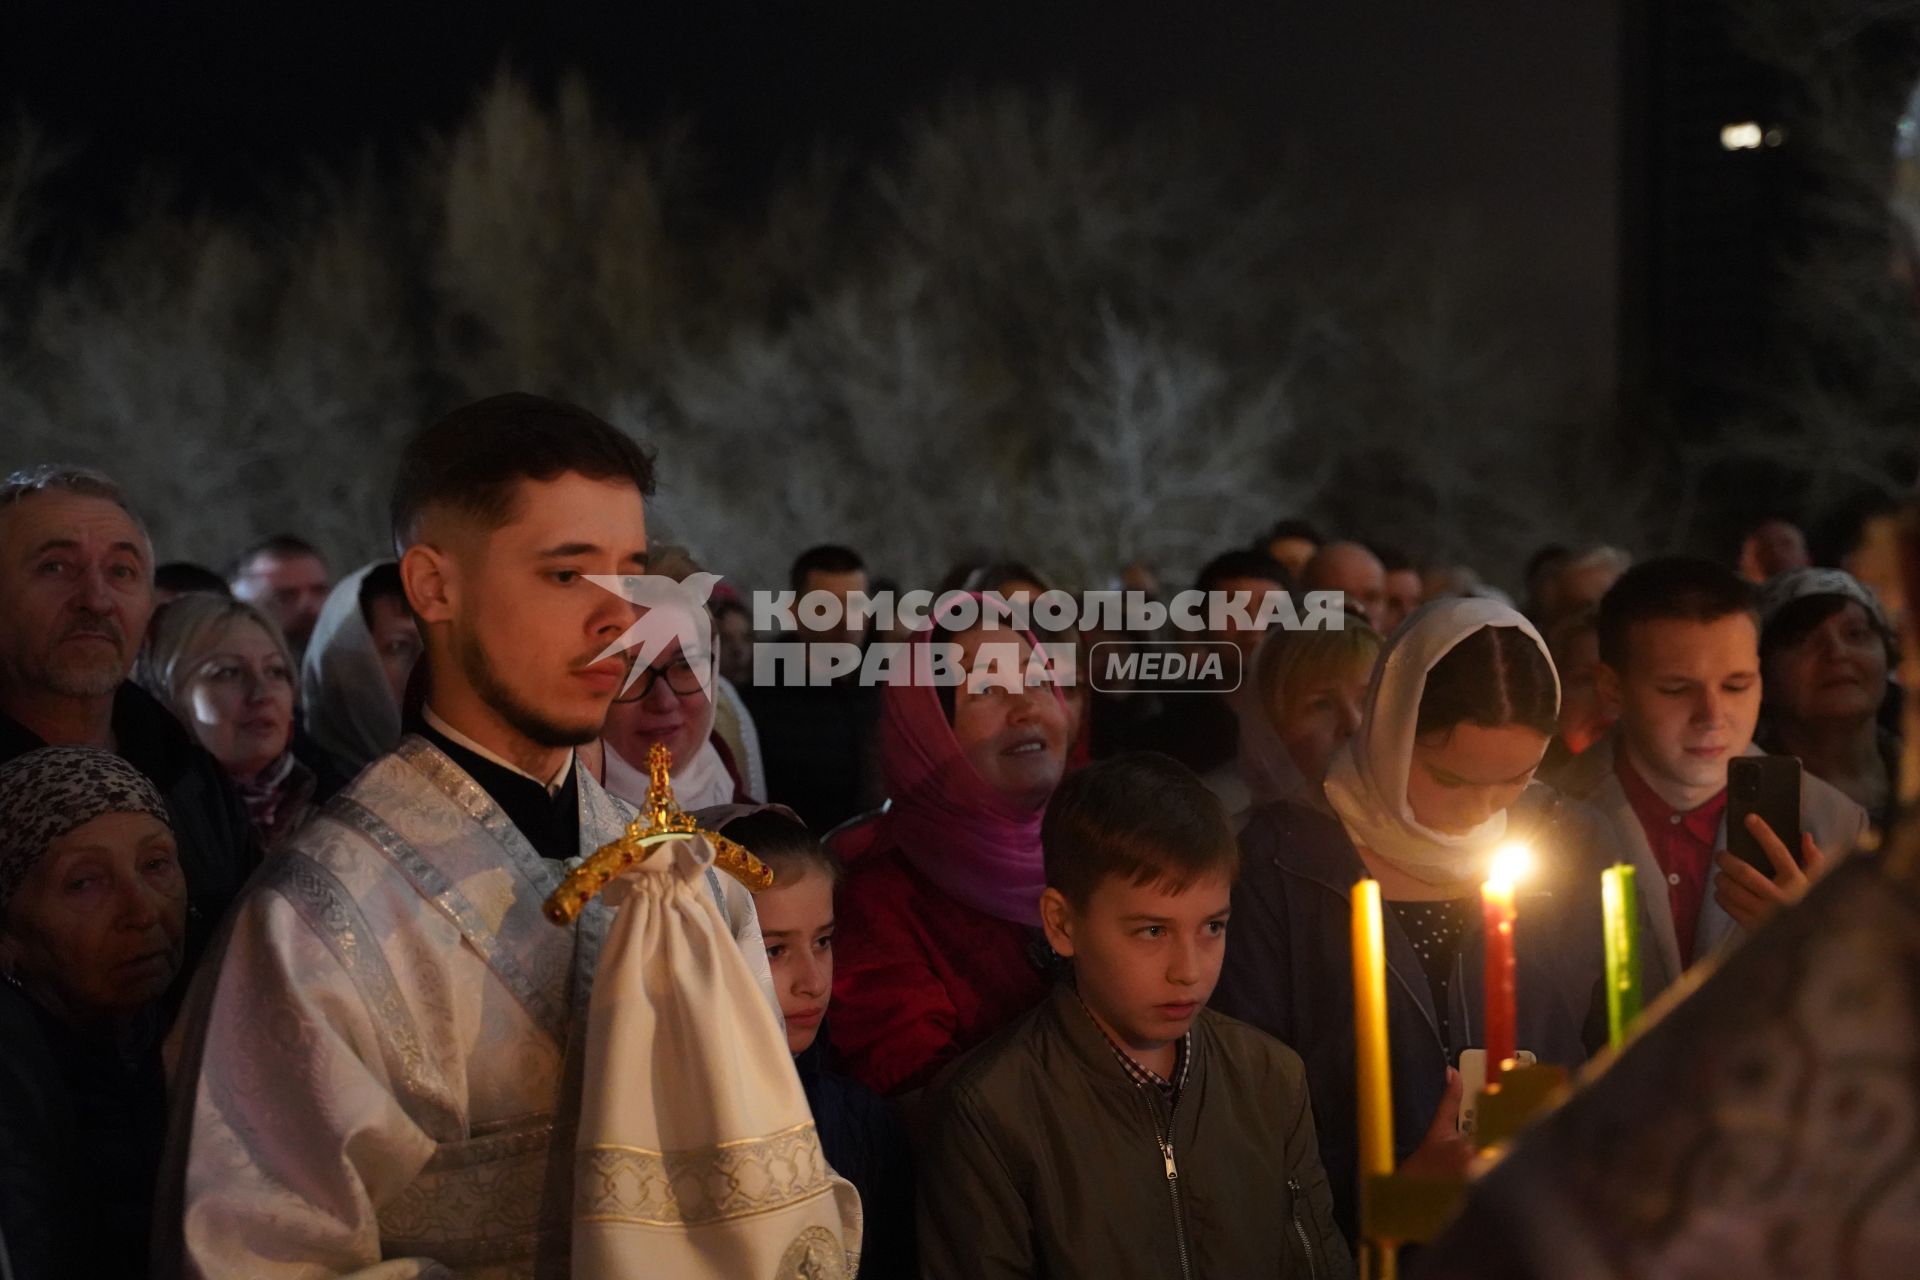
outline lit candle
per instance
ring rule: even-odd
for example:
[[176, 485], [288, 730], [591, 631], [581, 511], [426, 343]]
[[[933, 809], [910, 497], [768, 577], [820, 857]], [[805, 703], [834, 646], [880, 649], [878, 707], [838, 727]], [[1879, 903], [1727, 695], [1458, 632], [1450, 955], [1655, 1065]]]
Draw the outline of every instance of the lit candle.
[[1485, 942], [1485, 1043], [1488, 1084], [1497, 1084], [1504, 1064], [1515, 1055], [1516, 1046], [1515, 963], [1513, 943], [1515, 908], [1514, 881], [1524, 872], [1527, 856], [1524, 846], [1508, 845], [1496, 853], [1490, 875], [1482, 889]]
[[1386, 969], [1380, 885], [1370, 878], [1357, 881], [1352, 896], [1352, 950], [1355, 996], [1360, 1191], [1364, 1206], [1367, 1180], [1374, 1175], [1391, 1175], [1394, 1163], [1386, 998]]
[[1603, 903], [1610, 1045], [1616, 1049], [1623, 1045], [1630, 1025], [1638, 1017], [1641, 1007], [1637, 897], [1634, 867], [1620, 863], [1603, 872]]

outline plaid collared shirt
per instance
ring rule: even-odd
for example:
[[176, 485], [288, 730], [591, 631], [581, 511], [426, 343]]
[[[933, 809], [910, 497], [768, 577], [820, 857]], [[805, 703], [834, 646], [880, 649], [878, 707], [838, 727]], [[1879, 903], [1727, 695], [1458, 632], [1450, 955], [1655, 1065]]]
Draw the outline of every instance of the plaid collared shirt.
[[1089, 1010], [1088, 1014], [1129, 1077], [1137, 1086], [1158, 1088], [1170, 1103], [1176, 1099], [1186, 1084], [1190, 1059], [1191, 1029], [1177, 1042], [1173, 1078], [1169, 1079], [1138, 1062], [1107, 1033], [1105, 1029]]

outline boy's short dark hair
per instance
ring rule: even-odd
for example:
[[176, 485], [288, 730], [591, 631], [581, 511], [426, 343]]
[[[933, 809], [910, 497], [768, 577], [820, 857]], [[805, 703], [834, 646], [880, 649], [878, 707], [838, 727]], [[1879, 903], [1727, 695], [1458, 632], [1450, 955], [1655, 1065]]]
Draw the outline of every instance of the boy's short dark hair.
[[1156, 752], [1131, 752], [1098, 761], [1069, 774], [1054, 792], [1043, 820], [1042, 837], [1046, 882], [1077, 908], [1084, 906], [1102, 881], [1117, 876], [1135, 885], [1162, 884], [1175, 893], [1208, 876], [1237, 877], [1240, 853], [1222, 805], [1195, 773], [1169, 756]]
[[861, 556], [851, 548], [836, 544], [823, 544], [806, 549], [792, 563], [789, 575], [790, 586], [797, 592], [804, 590], [808, 575], [814, 572], [840, 574], [866, 571], [866, 565]]
[[654, 457], [634, 440], [583, 407], [525, 393], [507, 393], [462, 406], [416, 433], [402, 450], [390, 509], [396, 552], [402, 554], [417, 536], [420, 517], [431, 507], [448, 507], [492, 530], [512, 520], [516, 489], [522, 481], [549, 481], [570, 473], [598, 480], [629, 480], [644, 497], [654, 493]]
[[1648, 560], [1625, 571], [1600, 601], [1597, 624], [1599, 652], [1602, 662], [1620, 673], [1626, 670], [1631, 627], [1639, 622], [1673, 620], [1708, 623], [1736, 614], [1747, 614], [1759, 628], [1759, 603], [1756, 589], [1730, 568], [1712, 560], [1695, 556], [1669, 556]]

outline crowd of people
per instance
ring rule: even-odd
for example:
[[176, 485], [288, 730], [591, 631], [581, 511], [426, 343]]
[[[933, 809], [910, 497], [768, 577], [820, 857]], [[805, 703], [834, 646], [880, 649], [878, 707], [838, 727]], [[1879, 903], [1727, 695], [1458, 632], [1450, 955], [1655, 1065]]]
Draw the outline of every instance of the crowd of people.
[[[1600, 870], [1635, 865], [1649, 996], [1736, 943], [1888, 826], [1898, 788], [1896, 609], [1852, 572], [1813, 564], [1797, 528], [1770, 518], [1723, 559], [1549, 546], [1532, 562], [1519, 606], [1473, 574], [1290, 519], [1205, 564], [1193, 586], [1212, 593], [1342, 593], [1333, 625], [1259, 628], [1241, 618], [1201, 637], [1081, 629], [1074, 645], [1231, 645], [1243, 679], [1216, 691], [1068, 682], [756, 681], [755, 643], [937, 646], [968, 669], [993, 630], [827, 628], [756, 636], [745, 592], [724, 580], [710, 595], [711, 644], [675, 639], [640, 666], [605, 652], [636, 610], [589, 575], [702, 573], [688, 553], [646, 541], [654, 458], [585, 410], [527, 395], [464, 407], [407, 442], [393, 500], [395, 554], [341, 575], [317, 547], [285, 533], [240, 550], [226, 572], [156, 559], [134, 493], [92, 470], [43, 466], [0, 483], [0, 1249], [15, 1279], [565, 1274], [563, 1181], [583, 961], [538, 910], [562, 871], [612, 837], [647, 796], [649, 750], [667, 747], [676, 799], [773, 869], [771, 889], [715, 888], [715, 908], [774, 999], [827, 1162], [861, 1193], [860, 1276], [1353, 1275], [1358, 1190], [1351, 890], [1370, 876], [1384, 902], [1396, 1158], [1409, 1171], [1460, 1174], [1473, 1154], [1460, 1126], [1462, 1053], [1485, 1046], [1481, 885], [1495, 846], [1524, 836], [1538, 857], [1518, 903], [1517, 1044], [1542, 1062], [1577, 1069], [1607, 1042]], [[1801, 832], [1756, 829], [1772, 874], [1727, 853], [1728, 762], [1767, 751], [1802, 762]], [[851, 547], [802, 551], [782, 588], [851, 600], [888, 586]], [[958, 564], [939, 587], [977, 597], [1032, 597], [1057, 585], [1015, 558]], [[1144, 596], [1162, 589], [1149, 565], [1124, 572]]]

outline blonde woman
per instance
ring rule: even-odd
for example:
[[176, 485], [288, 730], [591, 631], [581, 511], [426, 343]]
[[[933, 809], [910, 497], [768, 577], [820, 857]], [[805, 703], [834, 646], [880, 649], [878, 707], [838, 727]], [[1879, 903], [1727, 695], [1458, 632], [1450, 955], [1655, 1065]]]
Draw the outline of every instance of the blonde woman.
[[192, 594], [174, 600], [156, 612], [135, 670], [135, 679], [168, 707], [218, 761], [240, 793], [263, 848], [269, 848], [296, 829], [333, 788], [293, 753], [297, 667], [285, 638], [270, 617], [251, 604], [209, 594]]

